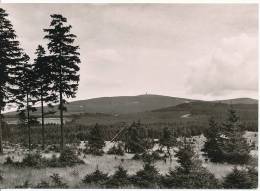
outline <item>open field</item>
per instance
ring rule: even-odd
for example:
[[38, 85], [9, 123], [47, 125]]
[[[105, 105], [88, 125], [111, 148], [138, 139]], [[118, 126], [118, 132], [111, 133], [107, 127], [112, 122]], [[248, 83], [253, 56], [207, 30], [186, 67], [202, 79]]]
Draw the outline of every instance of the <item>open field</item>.
[[[102, 171], [111, 175], [115, 172], [116, 168], [120, 165], [124, 167], [130, 175], [135, 174], [138, 170], [142, 169], [143, 163], [141, 160], [134, 160], [131, 158], [135, 155], [127, 153], [123, 156], [110, 155], [106, 154], [101, 156], [86, 155], [82, 153], [79, 154], [79, 158], [83, 160], [85, 164], [77, 165], [73, 167], [55, 168], [17, 168], [13, 166], [3, 164], [7, 156], [9, 156], [15, 161], [21, 161], [27, 152], [29, 151], [17, 145], [14, 147], [5, 147], [5, 154], [0, 157], [0, 169], [4, 179], [1, 183], [1, 188], [13, 188], [17, 185], [22, 185], [26, 181], [32, 184], [36, 184], [42, 181], [48, 181], [53, 173], [58, 173], [62, 177], [63, 181], [67, 183], [70, 188], [83, 188], [84, 186], [81, 181], [85, 175], [95, 171], [97, 167]], [[194, 136], [195, 145], [194, 149], [203, 163], [203, 166], [207, 168], [210, 172], [214, 174], [216, 178], [221, 179], [233, 170], [234, 165], [228, 164], [222, 164], [205, 161], [200, 150], [203, 146], [205, 139], [203, 136]], [[160, 174], [165, 175], [170, 169], [174, 169], [178, 164], [175, 157], [171, 162], [168, 158], [166, 161], [162, 160], [155, 162], [155, 167], [159, 170]], [[246, 132], [245, 136], [249, 142], [257, 142], [257, 133], [253, 132]], [[49, 158], [53, 155], [59, 156], [58, 153], [50, 152], [46, 153], [42, 153], [42, 157]], [[106, 142], [106, 146], [104, 148], [105, 153], [116, 143]], [[76, 146], [77, 150], [84, 148], [85, 143], [83, 142]], [[251, 153], [254, 158], [257, 159], [257, 150], [252, 150]], [[155, 145], [153, 150], [157, 149], [159, 145]]]

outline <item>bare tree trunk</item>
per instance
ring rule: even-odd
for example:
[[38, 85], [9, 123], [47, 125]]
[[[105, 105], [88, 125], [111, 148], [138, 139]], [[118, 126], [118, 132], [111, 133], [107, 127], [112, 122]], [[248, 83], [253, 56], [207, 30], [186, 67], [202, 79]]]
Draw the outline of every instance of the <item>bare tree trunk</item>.
[[42, 121], [41, 125], [42, 129], [42, 150], [46, 149], [45, 148], [45, 131], [44, 116], [44, 109], [43, 104], [42, 89], [41, 92], [41, 115]]
[[60, 144], [61, 150], [61, 152], [64, 148], [64, 135], [63, 120], [63, 103], [62, 92], [60, 92], [60, 121], [61, 135], [61, 144], [60, 142], [61, 146]]
[[29, 103], [28, 92], [26, 96], [27, 100], [26, 103], [27, 101], [27, 120], [28, 134], [28, 139], [29, 147], [29, 151], [31, 151], [31, 135], [30, 120], [30, 116], [29, 107]]
[[[60, 80], [59, 82], [59, 86], [60, 102], [60, 123], [61, 135], [61, 139], [60, 148], [62, 152], [64, 148], [64, 134], [63, 119], [63, 97], [62, 92], [63, 94], [62, 87], [62, 76], [63, 72], [62, 71], [62, 66], [60, 62], [59, 68], [60, 66], [59, 71], [60, 69], [59, 80]], [[62, 51], [60, 54], [61, 58], [62, 56]]]
[[1, 114], [2, 108], [0, 108], [0, 154], [3, 154], [2, 139], [2, 115]]

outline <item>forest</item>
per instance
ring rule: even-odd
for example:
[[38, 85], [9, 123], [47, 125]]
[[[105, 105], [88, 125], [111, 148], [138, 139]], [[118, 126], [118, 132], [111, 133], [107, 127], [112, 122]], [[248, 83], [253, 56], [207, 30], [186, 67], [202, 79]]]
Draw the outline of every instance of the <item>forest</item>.
[[[79, 46], [74, 44], [77, 36], [71, 33], [72, 27], [64, 16], [57, 14], [51, 14], [49, 28], [43, 29], [47, 45], [39, 45], [35, 50], [35, 59], [31, 59], [21, 47], [12, 24], [8, 17], [8, 13], [0, 7], [0, 158], [0, 188], [175, 188], [204, 188], [208, 189], [233, 188], [257, 188], [258, 182], [258, 170], [257, 166], [258, 154], [258, 127], [257, 104], [253, 105], [225, 104], [194, 101], [160, 109], [132, 114], [123, 114], [118, 117], [113, 114], [97, 113], [93, 114], [83, 113], [70, 115], [71, 121], [65, 122], [66, 113], [69, 99], [76, 97], [80, 80], [79, 72], [81, 63], [79, 51]], [[18, 124], [8, 124], [5, 119], [9, 117], [4, 111], [10, 105], [16, 107]], [[59, 124], [46, 123], [46, 119], [50, 116], [55, 116], [59, 118]], [[188, 115], [193, 115], [191, 120]]]

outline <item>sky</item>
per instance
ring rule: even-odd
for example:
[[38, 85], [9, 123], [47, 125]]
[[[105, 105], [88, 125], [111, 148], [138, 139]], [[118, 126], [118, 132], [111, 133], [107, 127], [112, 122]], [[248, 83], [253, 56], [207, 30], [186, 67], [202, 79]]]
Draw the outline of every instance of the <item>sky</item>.
[[258, 98], [258, 11], [257, 4], [126, 4], [122, 5], [118, 4], [0, 4], [9, 13], [9, 17], [17, 33], [21, 45], [30, 56], [32, 61], [35, 57], [34, 52], [39, 44], [46, 47], [47, 41], [43, 40], [44, 34], [43, 29], [49, 27], [50, 21], [50, 14], [58, 13], [66, 17], [72, 26], [72, 33], [78, 36], [75, 44], [80, 46], [80, 81], [77, 96], [73, 101], [98, 97], [138, 95], [146, 93], [206, 100], [225, 99], [243, 97]]

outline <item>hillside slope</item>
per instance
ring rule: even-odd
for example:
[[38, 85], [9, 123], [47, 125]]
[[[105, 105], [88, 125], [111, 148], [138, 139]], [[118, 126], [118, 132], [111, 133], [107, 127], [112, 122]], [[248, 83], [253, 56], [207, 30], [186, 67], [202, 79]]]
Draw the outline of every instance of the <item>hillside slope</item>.
[[[175, 106], [149, 111], [134, 113], [120, 114], [116, 115], [108, 114], [107, 115], [101, 114], [87, 114], [87, 113], [79, 115], [74, 117], [73, 123], [80, 124], [88, 125], [97, 123], [107, 125], [111, 125], [117, 123], [131, 123], [139, 120], [143, 123], [148, 124], [170, 124], [183, 125], [187, 124], [192, 125], [208, 125], [208, 120], [211, 116], [215, 117], [217, 121], [222, 121], [226, 119], [228, 109], [230, 109], [230, 105], [221, 103], [208, 102], [200, 101], [195, 101], [188, 103], [183, 103]], [[246, 122], [248, 124], [252, 126], [257, 126], [258, 114], [258, 104], [233, 104], [232, 106], [237, 112], [242, 122]]]
[[[160, 111], [160, 109], [165, 110], [170, 109], [178, 105], [180, 105], [173, 109], [177, 109], [183, 106], [188, 107], [190, 103], [203, 103], [203, 101], [200, 101], [182, 98], [158, 95], [153, 95], [149, 94], [147, 95], [129, 96], [107, 97], [96, 98], [90, 99], [71, 102], [68, 104], [66, 104], [67, 108], [67, 112], [63, 113], [67, 116], [78, 114], [89, 113], [95, 113], [118, 114], [124, 114], [137, 113], [156, 110]], [[226, 100], [221, 100], [209, 102], [206, 102], [200, 107], [209, 107], [205, 103], [224, 104], [228, 106], [227, 104], [235, 104], [250, 105], [250, 104], [254, 105], [258, 103], [258, 100], [247, 98], [236, 98], [238, 99]], [[8, 117], [14, 116], [18, 113], [15, 112], [9, 112], [4, 115]], [[35, 115], [40, 115], [40, 110], [38, 107], [38, 111], [33, 113]], [[55, 110], [58, 111], [57, 107], [56, 105]], [[56, 116], [60, 113], [56, 112]], [[47, 108], [44, 109], [47, 110]]]
[[[117, 114], [121, 114], [141, 112], [157, 109], [164, 107], [168, 107], [191, 101], [193, 101], [189, 99], [172, 97], [159, 95], [153, 95], [147, 94], [149, 95], [129, 96], [107, 97], [96, 98], [71, 102], [68, 104], [66, 104], [67, 110], [68, 111], [63, 114], [68, 115], [84, 113], [98, 113]], [[10, 112], [5, 114], [7, 116], [13, 116], [17, 114], [16, 112]], [[39, 108], [38, 111], [33, 114], [35, 115], [40, 115]], [[55, 107], [56, 112], [58, 107]], [[58, 115], [58, 112], [55, 114]]]

